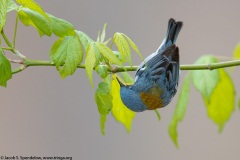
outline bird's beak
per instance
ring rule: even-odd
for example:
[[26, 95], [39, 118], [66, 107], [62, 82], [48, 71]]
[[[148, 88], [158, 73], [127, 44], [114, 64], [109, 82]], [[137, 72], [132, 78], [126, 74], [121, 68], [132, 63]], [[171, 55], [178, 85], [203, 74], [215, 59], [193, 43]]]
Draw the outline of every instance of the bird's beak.
[[120, 85], [120, 87], [124, 87], [125, 86], [120, 80], [120, 78], [119, 80], [117, 76], [116, 78], [117, 80]]

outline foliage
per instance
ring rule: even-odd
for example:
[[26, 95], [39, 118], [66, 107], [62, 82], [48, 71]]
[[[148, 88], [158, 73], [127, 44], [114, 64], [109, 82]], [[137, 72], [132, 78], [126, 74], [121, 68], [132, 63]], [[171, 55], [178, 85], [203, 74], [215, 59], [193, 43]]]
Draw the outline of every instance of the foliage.
[[[95, 99], [100, 116], [100, 126], [102, 134], [105, 135], [105, 124], [107, 120], [107, 116], [110, 112], [114, 118], [125, 126], [127, 132], [130, 132], [135, 113], [128, 109], [122, 102], [120, 96], [120, 87], [116, 77], [126, 84], [132, 84], [134, 81], [127, 71], [135, 71], [137, 67], [134, 67], [132, 63], [132, 51], [136, 52], [141, 59], [143, 58], [137, 46], [128, 36], [123, 33], [118, 32], [113, 35], [113, 37], [106, 40], [106, 23], [103, 27], [102, 31], [99, 32], [97, 40], [95, 41], [82, 31], [76, 30], [72, 24], [62, 19], [56, 17], [44, 11], [41, 6], [32, 0], [16, 0], [18, 4], [11, 0], [0, 0], [0, 31], [3, 39], [6, 43], [8, 47], [4, 47], [0, 39], [0, 86], [6, 87], [8, 80], [12, 79], [12, 74], [20, 72], [32, 64], [36, 65], [36, 61], [40, 65], [54, 65], [62, 78], [69, 76], [75, 73], [77, 68], [85, 68], [91, 86], [94, 87], [93, 78], [94, 70], [102, 79], [95, 92]], [[188, 72], [183, 84], [173, 116], [169, 126], [169, 134], [175, 145], [179, 147], [177, 129], [179, 124], [183, 119], [185, 115], [190, 94], [191, 83], [201, 95], [205, 104], [208, 116], [218, 127], [221, 132], [226, 122], [230, 119], [236, 103], [240, 109], [240, 97], [235, 104], [235, 91], [233, 83], [230, 76], [227, 71], [223, 68], [226, 64], [221, 66], [217, 57], [210, 55], [206, 55], [199, 58], [194, 65], [198, 67], [188, 68], [196, 70]], [[34, 27], [40, 36], [50, 36], [54, 35], [58, 37], [51, 47], [49, 55], [51, 62], [43, 62], [29, 59], [20, 53], [15, 47], [16, 34], [18, 19], [25, 25]], [[10, 42], [4, 32], [4, 27], [6, 23], [7, 12], [16, 11], [16, 23], [14, 29], [14, 34], [13, 43]], [[19, 60], [9, 60], [9, 55], [5, 55], [5, 50], [10, 50]], [[233, 58], [240, 58], [240, 44], [238, 44], [233, 54]], [[11, 69], [11, 62], [22, 64], [19, 68]], [[216, 70], [210, 71], [211, 64], [218, 65]], [[161, 118], [159, 112], [155, 110], [157, 116], [160, 121]], [[112, 45], [116, 45], [117, 51], [112, 50]], [[239, 65], [240, 64], [235, 62], [228, 66]], [[210, 70], [199, 70], [199, 66]], [[124, 66], [127, 62], [130, 66], [128, 67]]]

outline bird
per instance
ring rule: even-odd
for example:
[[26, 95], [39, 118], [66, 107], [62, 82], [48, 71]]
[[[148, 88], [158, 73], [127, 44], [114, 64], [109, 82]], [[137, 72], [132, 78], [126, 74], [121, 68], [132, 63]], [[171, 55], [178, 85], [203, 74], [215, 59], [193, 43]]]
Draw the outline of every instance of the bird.
[[167, 106], [171, 101], [175, 94], [176, 94], [178, 85], [180, 68], [179, 65], [179, 49], [175, 43], [179, 33], [183, 25], [183, 21], [175, 21], [172, 17], [168, 22], [168, 27], [166, 35], [163, 41], [158, 49], [153, 53], [148, 56], [139, 66], [136, 72], [135, 77], [134, 83], [131, 85], [125, 85], [118, 79], [120, 86], [120, 96], [123, 103], [126, 107], [135, 112], [141, 112], [147, 110], [153, 110]]

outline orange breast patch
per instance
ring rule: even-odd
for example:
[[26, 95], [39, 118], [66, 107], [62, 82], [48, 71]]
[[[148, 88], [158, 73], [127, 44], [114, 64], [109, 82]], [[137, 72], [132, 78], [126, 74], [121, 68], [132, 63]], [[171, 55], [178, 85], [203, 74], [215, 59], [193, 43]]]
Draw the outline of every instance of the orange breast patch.
[[163, 107], [163, 102], [160, 98], [160, 97], [162, 93], [161, 89], [157, 86], [156, 86], [152, 88], [147, 92], [142, 92], [140, 93], [140, 97], [143, 102], [148, 108], [150, 110], [152, 110]]

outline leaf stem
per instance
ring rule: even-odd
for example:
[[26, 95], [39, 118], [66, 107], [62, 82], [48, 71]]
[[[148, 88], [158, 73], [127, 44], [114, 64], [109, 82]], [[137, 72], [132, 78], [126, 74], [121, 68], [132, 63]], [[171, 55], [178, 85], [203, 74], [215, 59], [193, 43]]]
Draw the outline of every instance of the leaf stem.
[[3, 29], [2, 28], [1, 34], [4, 40], [9, 47], [10, 49], [8, 50], [10, 50], [17, 56], [23, 60], [24, 60], [28, 59], [23, 55], [17, 50], [16, 50], [10, 42], [5, 34]]
[[[197, 64], [181, 65], [180, 68], [182, 70], [211, 70], [221, 68], [231, 67], [236, 66], [240, 66], [240, 60], [232, 60], [234, 61], [230, 61], [215, 63], [205, 64], [195, 65]], [[32, 66], [55, 66], [55, 65], [52, 61], [34, 60], [27, 59], [22, 62], [24, 65], [11, 72], [14, 74], [22, 71], [26, 68]], [[112, 67], [107, 66], [109, 65], [104, 65], [108, 68], [109, 72], [117, 72], [132, 71], [136, 71], [138, 67], [139, 66], [126, 66], [122, 67], [120, 66]], [[85, 69], [85, 65], [80, 64], [76, 67], [79, 68]], [[115, 69], [112, 69], [113, 68]]]
[[15, 47], [16, 37], [18, 24], [18, 18], [19, 20], [18, 14], [16, 14], [16, 18], [14, 30], [14, 34], [13, 43], [13, 47]]

